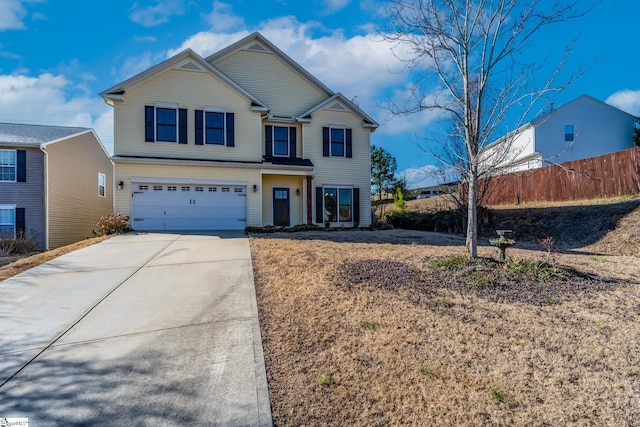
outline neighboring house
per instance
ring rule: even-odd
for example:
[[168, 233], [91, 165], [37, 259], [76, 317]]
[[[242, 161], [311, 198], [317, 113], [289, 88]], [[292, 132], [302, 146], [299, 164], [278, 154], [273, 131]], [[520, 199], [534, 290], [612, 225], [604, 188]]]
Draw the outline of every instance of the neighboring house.
[[583, 95], [568, 103], [540, 116], [503, 138], [488, 146], [484, 153], [490, 165], [497, 165], [500, 172], [507, 173], [593, 157], [634, 147], [632, 138], [636, 117], [587, 95]]
[[94, 131], [86, 128], [0, 123], [0, 235], [12, 238], [22, 235], [33, 241], [39, 250], [55, 248], [91, 237], [100, 217], [113, 212], [113, 164]]
[[116, 191], [116, 211], [130, 216], [133, 228], [137, 230], [238, 230], [250, 226], [289, 226], [315, 223], [349, 227], [370, 225], [370, 135], [378, 126], [376, 122], [341, 94], [333, 92], [257, 32], [206, 58], [188, 49], [101, 93], [105, 101], [114, 108], [114, 155]]

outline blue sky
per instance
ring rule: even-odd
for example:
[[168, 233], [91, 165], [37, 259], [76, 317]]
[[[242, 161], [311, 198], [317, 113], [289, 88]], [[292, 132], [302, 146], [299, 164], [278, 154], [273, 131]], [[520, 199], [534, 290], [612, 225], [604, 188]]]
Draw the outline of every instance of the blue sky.
[[[376, 30], [386, 25], [382, 0], [238, 0], [234, 1], [164, 0], [139, 0], [134, 2], [119, 0], [0, 0], [0, 122], [10, 122], [93, 127], [108, 150], [112, 150], [113, 132], [112, 109], [103, 102], [98, 93], [188, 47], [205, 56], [257, 30], [332, 89], [346, 95], [382, 124], [372, 136], [372, 143], [385, 148], [398, 160], [398, 172], [403, 172], [414, 186], [419, 186], [433, 160], [418, 144], [419, 138], [442, 128], [441, 115], [431, 112], [405, 117], [392, 117], [382, 106], [390, 99], [401, 100], [411, 79], [391, 52], [389, 43], [381, 42]], [[592, 13], [583, 18], [551, 27], [539, 35], [528, 52], [532, 58], [556, 57], [575, 37], [580, 36], [565, 69], [567, 73], [584, 67], [587, 72], [554, 100], [556, 107], [585, 93], [636, 115], [640, 114], [640, 59], [634, 53], [637, 42], [634, 29], [640, 12], [640, 2], [633, 0], [604, 0]]]

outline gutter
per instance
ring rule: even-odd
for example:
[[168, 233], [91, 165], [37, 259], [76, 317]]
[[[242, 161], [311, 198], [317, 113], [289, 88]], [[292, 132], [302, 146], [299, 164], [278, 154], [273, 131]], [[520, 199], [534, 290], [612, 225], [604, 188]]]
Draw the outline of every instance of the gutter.
[[43, 145], [40, 145], [39, 148], [44, 154], [44, 174], [43, 178], [44, 194], [44, 242], [45, 250], [49, 250], [49, 197], [48, 174], [48, 153]]

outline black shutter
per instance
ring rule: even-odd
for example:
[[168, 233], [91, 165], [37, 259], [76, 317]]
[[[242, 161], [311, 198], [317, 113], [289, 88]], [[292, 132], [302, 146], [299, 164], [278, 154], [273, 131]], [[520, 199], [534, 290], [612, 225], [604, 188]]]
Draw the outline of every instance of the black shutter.
[[152, 106], [145, 106], [145, 142], [154, 142], [154, 120], [155, 108]]
[[323, 188], [321, 187], [316, 187], [316, 223], [323, 223]]
[[179, 109], [179, 138], [178, 140], [180, 144], [187, 144], [187, 109]]
[[25, 209], [26, 208], [16, 208], [15, 211], [15, 215], [16, 237], [25, 237], [26, 228]]
[[360, 195], [359, 188], [353, 188], [353, 222], [355, 223], [359, 223], [360, 221]]
[[233, 147], [235, 146], [234, 135], [234, 113], [226, 113], [226, 130], [227, 144], [225, 144], [229, 147]]
[[322, 132], [323, 130], [323, 157], [329, 157], [330, 153], [329, 148], [329, 128], [327, 127], [323, 127]]
[[17, 168], [16, 175], [16, 182], [26, 182], [26, 150], [17, 150], [16, 155], [16, 164]]
[[198, 145], [203, 145], [203, 110], [195, 110], [195, 144]]
[[270, 159], [273, 155], [272, 145], [273, 137], [273, 126], [269, 125], [265, 125], [265, 157]]
[[290, 151], [289, 149], [290, 154], [289, 158], [296, 158], [296, 128], [294, 127], [290, 127], [289, 129], [289, 133]]
[[348, 158], [352, 158], [352, 129], [346, 129], [346, 157]]

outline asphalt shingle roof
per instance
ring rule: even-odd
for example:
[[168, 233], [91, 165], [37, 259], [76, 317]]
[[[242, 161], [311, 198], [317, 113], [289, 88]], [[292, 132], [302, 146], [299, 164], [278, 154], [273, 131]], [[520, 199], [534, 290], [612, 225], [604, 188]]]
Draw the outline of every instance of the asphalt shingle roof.
[[90, 130], [89, 128], [39, 125], [8, 123], [0, 123], [0, 144], [4, 144], [38, 146], [44, 143]]

